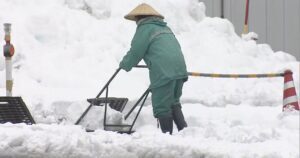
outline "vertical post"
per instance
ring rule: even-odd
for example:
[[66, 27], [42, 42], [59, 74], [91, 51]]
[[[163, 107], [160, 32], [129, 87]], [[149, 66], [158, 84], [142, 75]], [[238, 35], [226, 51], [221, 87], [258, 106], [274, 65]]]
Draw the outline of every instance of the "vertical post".
[[297, 96], [296, 90], [293, 79], [293, 72], [290, 70], [286, 70], [284, 73], [284, 83], [283, 100], [283, 111], [290, 110], [300, 110], [300, 108]]
[[12, 59], [11, 61], [13, 54], [14, 56], [14, 47], [11, 43], [11, 24], [9, 23], [5, 23], [4, 25], [4, 29], [5, 35], [4, 39], [6, 43], [5, 44], [3, 47], [4, 54], [6, 66], [6, 96], [12, 96], [13, 79], [12, 78]]
[[221, 0], [221, 18], [225, 19], [224, 18], [224, 0]]
[[245, 20], [244, 25], [243, 34], [245, 34], [249, 33], [248, 21], [249, 13], [249, 1], [251, 0], [246, 0], [246, 7]]

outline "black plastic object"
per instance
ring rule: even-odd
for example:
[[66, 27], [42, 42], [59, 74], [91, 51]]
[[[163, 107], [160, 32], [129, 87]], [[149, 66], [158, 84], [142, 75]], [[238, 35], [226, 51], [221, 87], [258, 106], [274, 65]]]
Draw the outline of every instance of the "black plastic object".
[[95, 98], [87, 99], [87, 101], [95, 106], [104, 106], [106, 102], [112, 109], [113, 109], [117, 111], [122, 112], [125, 107], [126, 103], [128, 102], [128, 98], [119, 98], [113, 97], [109, 97], [107, 98]]
[[29, 111], [26, 106], [21, 97], [0, 97], [0, 123], [8, 123], [6, 122], [15, 123], [25, 123], [29, 125], [34, 124], [35, 124], [35, 122]]

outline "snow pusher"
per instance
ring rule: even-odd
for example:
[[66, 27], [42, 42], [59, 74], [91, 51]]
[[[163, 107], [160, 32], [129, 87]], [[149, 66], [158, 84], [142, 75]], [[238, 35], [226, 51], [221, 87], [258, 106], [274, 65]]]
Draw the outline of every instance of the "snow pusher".
[[[92, 106], [104, 106], [104, 113], [103, 126], [104, 130], [117, 132], [120, 133], [125, 133], [130, 134], [134, 132], [133, 127], [140, 113], [143, 106], [144, 105], [150, 91], [149, 89], [146, 90], [124, 117], [125, 120], [129, 117], [136, 107], [140, 105], [138, 111], [131, 124], [111, 124], [107, 123], [107, 110], [108, 106], [113, 109], [122, 113], [128, 101], [128, 98], [109, 97], [108, 92], [110, 83], [111, 83], [113, 79], [114, 79], [121, 69], [119, 67], [97, 95], [95, 98], [87, 99], [87, 100], [90, 104], [80, 117], [76, 122], [77, 123], [74, 124], [79, 125], [80, 123], [90, 110]], [[85, 130], [88, 132], [92, 132], [95, 130], [87, 129]], [[100, 97], [105, 91], [105, 96], [100, 98]], [[144, 66], [136, 66], [137, 68], [142, 67], [140, 68], [144, 68]]]

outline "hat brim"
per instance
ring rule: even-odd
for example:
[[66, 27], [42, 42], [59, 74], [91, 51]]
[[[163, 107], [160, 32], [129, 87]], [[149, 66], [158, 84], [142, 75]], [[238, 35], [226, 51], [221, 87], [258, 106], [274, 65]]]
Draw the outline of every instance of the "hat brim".
[[154, 16], [164, 19], [164, 16], [155, 14], [135, 14], [137, 15], [131, 14], [127, 14], [129, 15], [125, 15], [124, 18], [128, 20], [135, 21], [139, 20], [138, 19], [137, 16]]

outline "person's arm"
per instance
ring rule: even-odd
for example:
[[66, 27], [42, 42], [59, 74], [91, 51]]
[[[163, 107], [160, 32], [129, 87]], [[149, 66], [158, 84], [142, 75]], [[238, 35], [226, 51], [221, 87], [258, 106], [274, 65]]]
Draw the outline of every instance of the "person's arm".
[[131, 43], [131, 48], [123, 58], [119, 66], [120, 68], [126, 70], [124, 71], [129, 71], [135, 66], [142, 60], [144, 56], [147, 51], [149, 43], [149, 31], [145, 30], [145, 26], [140, 26], [142, 27], [138, 27], [135, 34], [133, 39]]

